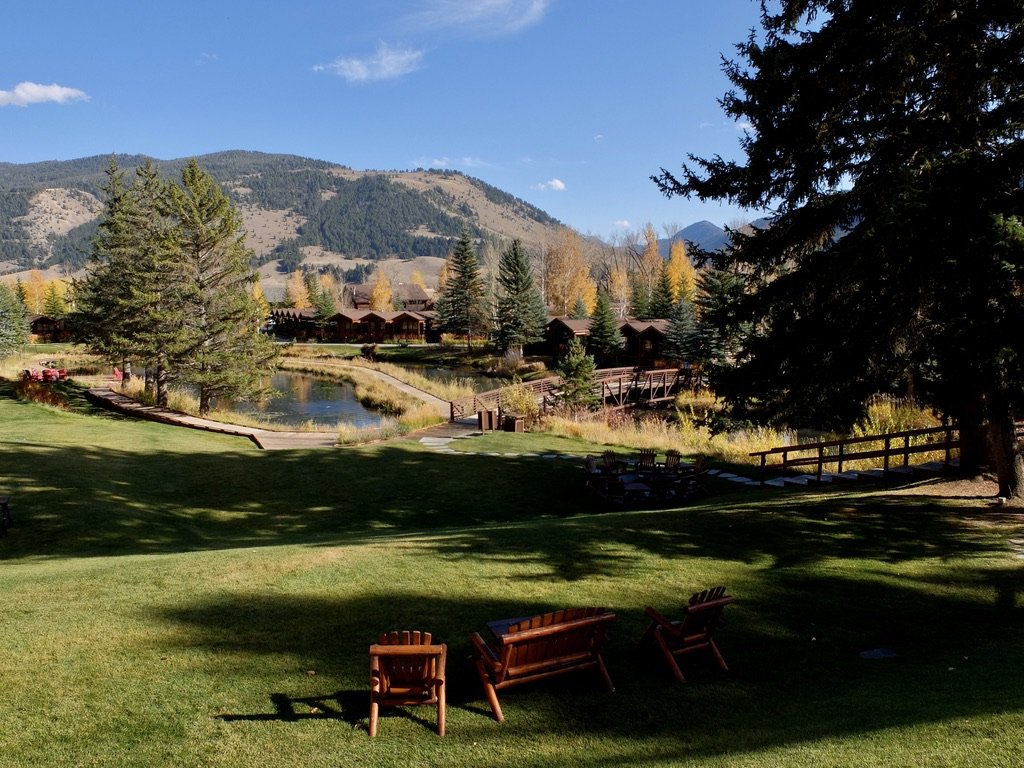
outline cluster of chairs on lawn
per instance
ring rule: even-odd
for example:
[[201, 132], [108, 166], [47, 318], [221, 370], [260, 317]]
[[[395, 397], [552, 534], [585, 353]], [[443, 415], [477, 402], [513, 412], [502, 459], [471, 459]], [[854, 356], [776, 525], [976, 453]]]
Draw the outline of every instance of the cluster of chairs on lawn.
[[585, 483], [590, 492], [606, 504], [623, 506], [653, 501], [666, 503], [688, 499], [707, 492], [707, 469], [704, 457], [699, 457], [692, 463], [684, 462], [679, 452], [670, 448], [666, 453], [664, 461], [657, 461], [657, 452], [652, 449], [642, 449], [635, 457], [621, 457], [612, 451], [606, 451], [600, 456], [588, 456], [584, 458]]
[[22, 376], [25, 381], [50, 382], [67, 380], [68, 374], [67, 369], [52, 367], [44, 367], [41, 369], [24, 369]]
[[[475, 632], [471, 635], [472, 659], [494, 717], [501, 723], [504, 719], [497, 693], [518, 685], [595, 668], [610, 693], [616, 689], [601, 654], [608, 640], [607, 628], [616, 615], [602, 608], [573, 608], [536, 616], [489, 622], [487, 639]], [[436, 706], [438, 734], [445, 735], [447, 644], [435, 642], [430, 632], [399, 631], [382, 634], [376, 644], [370, 646], [371, 685], [369, 731], [371, 737], [377, 736], [380, 708], [423, 704]], [[647, 607], [646, 614], [652, 621], [640, 641], [656, 646], [678, 682], [686, 682], [677, 657], [707, 651], [723, 672], [729, 669], [712, 636], [722, 622], [722, 611], [734, 599], [720, 586], [694, 594], [676, 620]]]

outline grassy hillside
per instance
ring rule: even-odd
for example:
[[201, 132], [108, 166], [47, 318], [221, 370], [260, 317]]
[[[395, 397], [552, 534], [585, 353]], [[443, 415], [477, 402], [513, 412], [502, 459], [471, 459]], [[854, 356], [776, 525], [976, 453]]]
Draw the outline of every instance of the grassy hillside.
[[[295, 156], [233, 151], [201, 156], [197, 160], [229, 192], [243, 214], [253, 247], [261, 264], [284, 259], [288, 269], [294, 269], [310, 247], [350, 259], [413, 258], [419, 256], [443, 257], [464, 224], [476, 238], [541, 242], [560, 224], [542, 211], [483, 182], [452, 171], [421, 170], [404, 172], [356, 171], [340, 165]], [[110, 157], [99, 156], [75, 160], [18, 165], [0, 162], [0, 271], [48, 267], [75, 270], [83, 266], [103, 196], [100, 189]], [[187, 159], [157, 161], [164, 176], [176, 179]], [[145, 157], [121, 155], [115, 159], [130, 174], [145, 161]]]
[[[1024, 579], [1011, 541], [1023, 536], [1021, 518], [997, 513], [972, 500], [947, 501], [868, 490], [821, 494], [721, 487], [706, 502], [677, 509], [606, 512], [592, 507], [576, 462], [525, 457], [435, 454], [410, 441], [343, 450], [259, 452], [249, 442], [90, 412], [61, 412], [12, 400], [9, 385], [0, 384], [0, 493], [11, 492], [16, 525], [0, 543], [0, 592], [3, 596], [0, 684], [7, 707], [0, 745], [4, 765], [235, 766], [441, 765], [878, 766], [1012, 766], [1024, 749]], [[619, 616], [606, 658], [618, 690], [609, 695], [594, 676], [567, 677], [502, 693], [506, 723], [493, 722], [467, 659], [469, 633], [492, 619], [587, 603], [608, 606]], [[437, 738], [429, 706], [385, 716], [376, 741], [368, 739], [368, 646], [381, 630], [422, 627], [450, 644], [448, 737]], [[674, 612], [690, 592], [721, 582], [737, 597], [718, 638], [732, 671], [723, 674], [697, 658], [686, 664], [690, 684], [675, 684], [651, 649], [638, 647], [645, 604]], [[586, 446], [523, 434], [522, 449], [585, 451]], [[871, 661], [860, 652], [890, 648], [897, 657]]]

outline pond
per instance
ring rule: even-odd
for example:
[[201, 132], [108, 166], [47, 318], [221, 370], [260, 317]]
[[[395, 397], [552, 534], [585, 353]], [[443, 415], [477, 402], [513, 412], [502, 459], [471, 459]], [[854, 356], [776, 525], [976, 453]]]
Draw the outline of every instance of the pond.
[[[311, 422], [319, 427], [331, 428], [339, 424], [344, 424], [357, 428], [374, 428], [380, 426], [383, 416], [378, 412], [364, 407], [356, 398], [351, 384], [300, 373], [279, 371], [271, 376], [269, 384], [278, 395], [262, 403], [221, 403], [220, 408], [257, 418], [278, 427], [298, 427]], [[471, 385], [477, 392], [501, 386], [494, 379], [483, 376], [470, 368], [456, 369], [425, 365], [403, 364], [400, 366], [436, 381], [460, 380]]]
[[353, 387], [349, 384], [292, 372], [277, 372], [271, 376], [269, 384], [278, 395], [262, 403], [222, 403], [221, 407], [234, 412], [255, 416], [264, 421], [277, 426], [300, 426], [310, 422], [322, 427], [333, 427], [339, 424], [346, 424], [359, 428], [370, 428], [379, 427], [383, 417], [380, 413], [366, 408], [356, 399]]

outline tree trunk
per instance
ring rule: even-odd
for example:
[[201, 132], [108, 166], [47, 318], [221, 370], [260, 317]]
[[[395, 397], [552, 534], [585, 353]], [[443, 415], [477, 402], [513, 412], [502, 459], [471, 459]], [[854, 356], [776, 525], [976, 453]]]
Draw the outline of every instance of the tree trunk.
[[979, 475], [986, 464], [991, 454], [988, 429], [986, 427], [981, 403], [972, 403], [965, 406], [963, 411], [957, 415], [956, 421], [959, 426], [960, 440], [960, 470], [962, 474], [973, 477]]
[[1020, 500], [1024, 499], [1024, 455], [1021, 444], [1016, 435], [1016, 426], [1012, 413], [1007, 410], [992, 422], [990, 429], [990, 450], [993, 464], [996, 470], [999, 488], [998, 495], [1009, 499]]
[[162, 362], [157, 362], [155, 377], [156, 403], [159, 407], [167, 407], [168, 401], [168, 378], [166, 369]]
[[200, 387], [199, 402], [199, 415], [204, 417], [208, 415], [211, 409], [211, 403], [212, 397], [209, 391], [204, 387]]

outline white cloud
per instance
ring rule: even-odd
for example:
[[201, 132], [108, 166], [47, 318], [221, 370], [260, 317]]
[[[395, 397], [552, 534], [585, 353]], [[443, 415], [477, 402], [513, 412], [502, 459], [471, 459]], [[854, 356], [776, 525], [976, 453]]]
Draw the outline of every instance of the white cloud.
[[630, 222], [625, 219], [621, 219], [623, 220], [618, 220], [614, 222], [614, 227], [622, 229], [630, 229]]
[[201, 66], [215, 62], [220, 58], [216, 53], [201, 53], [195, 61], [196, 66]]
[[374, 55], [364, 58], [340, 58], [329, 64], [315, 66], [314, 71], [331, 71], [352, 83], [357, 83], [391, 79], [405, 75], [420, 68], [423, 55], [422, 51], [410, 49], [396, 48], [381, 43]]
[[446, 30], [458, 28], [480, 35], [498, 35], [515, 33], [540, 21], [546, 13], [550, 0], [427, 0], [422, 11], [407, 16], [404, 21], [411, 28], [421, 30]]
[[595, 143], [601, 143], [605, 140], [605, 136], [604, 135], [599, 133], [594, 136], [593, 139]]
[[754, 127], [752, 123], [744, 121], [736, 123], [736, 130], [743, 132], [749, 132], [754, 130]]
[[0, 106], [8, 106], [12, 105], [24, 107], [33, 104], [49, 102], [63, 103], [71, 101], [88, 101], [89, 97], [86, 93], [80, 90], [54, 84], [44, 85], [26, 81], [18, 84], [10, 91], [0, 90]]
[[564, 191], [566, 188], [566, 184], [560, 179], [555, 178], [545, 182], [534, 185], [533, 188], [540, 191]]

